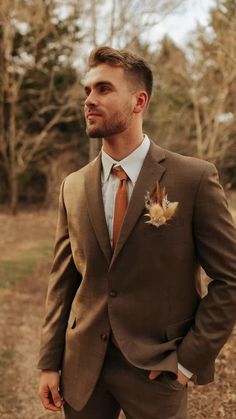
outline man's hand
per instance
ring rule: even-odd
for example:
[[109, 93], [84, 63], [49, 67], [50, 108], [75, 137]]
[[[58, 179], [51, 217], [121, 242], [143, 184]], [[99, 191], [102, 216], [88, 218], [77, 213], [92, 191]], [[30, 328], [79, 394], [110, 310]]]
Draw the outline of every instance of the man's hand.
[[50, 410], [56, 412], [56, 411], [60, 411], [63, 404], [63, 401], [60, 395], [59, 390], [60, 377], [59, 372], [53, 371], [42, 371], [39, 386], [39, 396], [44, 407], [48, 410]]
[[[188, 383], [189, 379], [188, 377], [179, 370], [178, 369], [178, 373], [177, 380], [180, 384], [185, 385]], [[152, 380], [156, 379], [162, 372], [163, 371], [157, 371], [153, 370], [155, 371], [151, 371], [149, 375], [149, 379]]]
[[156, 379], [162, 372], [163, 371], [151, 371], [149, 375], [149, 379], [152, 380]]
[[185, 374], [178, 369], [178, 373], [177, 380], [180, 384], [185, 385], [188, 383], [189, 379]]

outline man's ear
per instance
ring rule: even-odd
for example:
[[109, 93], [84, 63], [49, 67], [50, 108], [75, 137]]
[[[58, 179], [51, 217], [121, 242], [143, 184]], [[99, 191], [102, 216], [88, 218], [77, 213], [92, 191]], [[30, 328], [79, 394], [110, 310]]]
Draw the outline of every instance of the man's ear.
[[139, 113], [144, 111], [147, 105], [148, 101], [148, 95], [146, 91], [138, 91], [136, 95], [136, 102], [133, 111], [135, 113]]

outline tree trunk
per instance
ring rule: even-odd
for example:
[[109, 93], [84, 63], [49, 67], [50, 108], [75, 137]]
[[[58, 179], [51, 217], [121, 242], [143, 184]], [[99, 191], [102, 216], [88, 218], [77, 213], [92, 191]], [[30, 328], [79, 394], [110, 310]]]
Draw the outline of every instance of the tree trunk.
[[10, 189], [10, 209], [12, 214], [15, 215], [17, 214], [18, 202], [18, 177], [14, 167], [15, 166], [11, 167], [11, 172], [9, 177]]
[[4, 114], [4, 103], [5, 81], [5, 61], [4, 40], [4, 29], [3, 24], [0, 23], [0, 154], [6, 169], [7, 170], [6, 146], [5, 141], [4, 119], [5, 115]]
[[57, 208], [58, 203], [59, 187], [58, 183], [60, 183], [58, 180], [59, 176], [58, 169], [58, 164], [59, 162], [52, 159], [50, 162], [50, 171], [46, 166], [44, 171], [47, 181], [47, 186], [44, 205], [47, 208]]
[[89, 161], [92, 161], [98, 154], [101, 148], [102, 144], [102, 140], [98, 138], [99, 139], [91, 138], [89, 140]]
[[18, 175], [17, 171], [16, 152], [15, 148], [16, 136], [16, 125], [15, 127], [16, 119], [15, 111], [16, 107], [14, 93], [10, 92], [9, 103], [8, 101], [9, 107], [9, 123], [8, 132], [9, 154], [9, 159], [10, 161], [8, 175], [9, 175], [10, 193], [10, 207], [12, 214], [17, 214], [18, 198]]
[[[3, 48], [4, 36], [3, 25], [0, 24], [0, 143], [1, 147], [4, 143], [4, 60], [4, 46]], [[2, 149], [2, 147], [1, 148], [0, 152]]]

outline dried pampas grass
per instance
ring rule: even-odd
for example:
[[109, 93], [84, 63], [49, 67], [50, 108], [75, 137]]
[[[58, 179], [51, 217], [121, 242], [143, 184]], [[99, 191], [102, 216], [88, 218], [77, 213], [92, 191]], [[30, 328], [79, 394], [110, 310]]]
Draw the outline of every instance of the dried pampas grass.
[[172, 202], [168, 201], [167, 194], [165, 188], [161, 188], [157, 181], [157, 185], [151, 197], [149, 191], [145, 197], [145, 206], [149, 212], [144, 216], [148, 216], [150, 219], [145, 222], [155, 226], [159, 227], [164, 224], [173, 217], [176, 211], [178, 206], [178, 202]]

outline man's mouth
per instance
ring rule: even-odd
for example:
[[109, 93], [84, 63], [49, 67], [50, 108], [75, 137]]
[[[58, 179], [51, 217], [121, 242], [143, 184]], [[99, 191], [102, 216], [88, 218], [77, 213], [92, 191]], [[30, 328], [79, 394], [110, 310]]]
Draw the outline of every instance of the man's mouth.
[[86, 119], [88, 120], [92, 120], [93, 119], [101, 116], [101, 114], [95, 113], [91, 113], [93, 112], [89, 113], [86, 115]]

